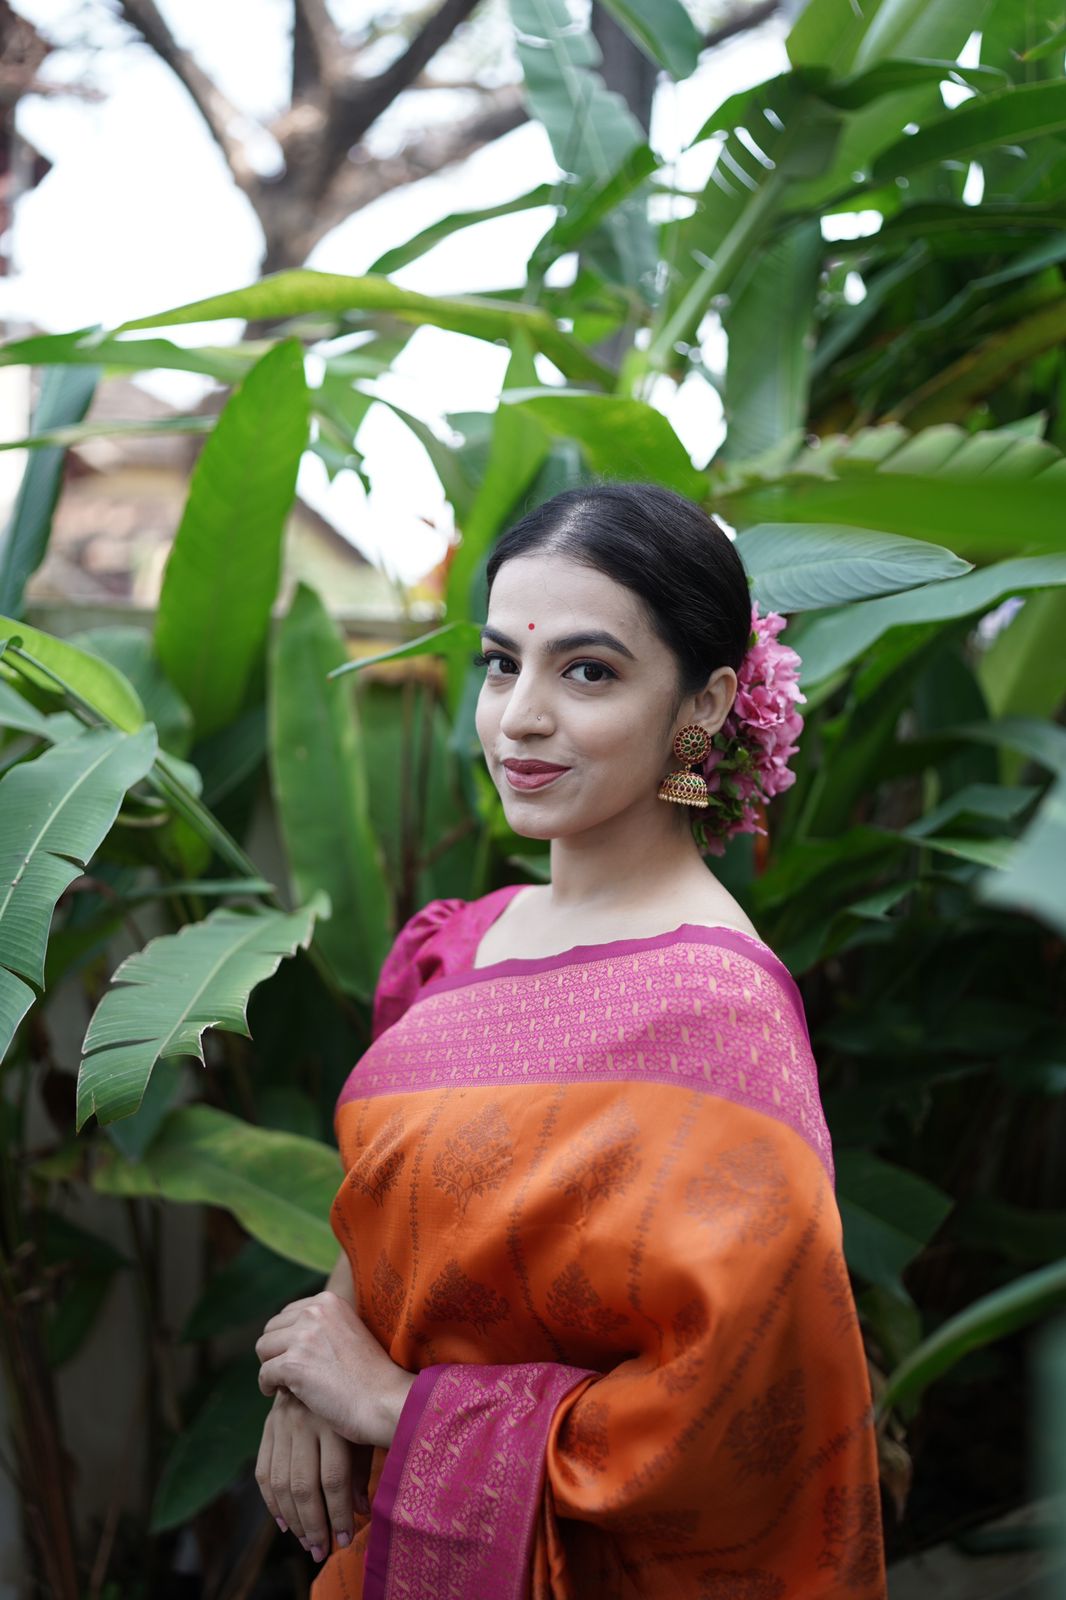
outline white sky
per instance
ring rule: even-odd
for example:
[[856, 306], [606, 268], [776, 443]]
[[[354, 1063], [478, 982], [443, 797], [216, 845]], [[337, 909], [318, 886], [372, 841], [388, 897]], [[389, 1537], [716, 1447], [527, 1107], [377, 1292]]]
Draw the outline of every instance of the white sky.
[[[19, 9], [54, 40], [79, 36], [96, 46], [95, 58], [71, 52], [49, 58], [44, 75], [54, 79], [88, 68], [106, 98], [28, 97], [19, 108], [19, 125], [26, 137], [54, 163], [46, 180], [18, 203], [11, 243], [13, 275], [0, 281], [0, 317], [14, 336], [30, 326], [57, 332], [97, 323], [105, 326], [254, 281], [261, 247], [258, 223], [181, 86], [145, 46], [119, 45], [126, 33], [95, 3], [73, 8], [69, 0], [19, 0]], [[331, 486], [318, 458], [306, 458], [299, 489], [362, 550], [408, 582], [439, 561], [452, 527], [451, 514], [425, 453], [386, 406], [373, 406], [357, 438], [373, 487], [368, 500], [356, 475], [342, 472]], [[334, 272], [362, 274], [381, 252], [449, 213], [501, 202], [557, 175], [546, 134], [531, 122], [440, 175], [400, 189], [366, 207], [320, 242], [307, 265]], [[159, 0], [171, 24], [240, 109], [266, 119], [284, 98], [287, 4], [279, 0]], [[654, 108], [651, 143], [673, 166], [673, 180], [691, 187], [704, 182], [716, 150], [712, 142], [676, 161], [684, 145], [722, 99], [785, 68], [784, 26], [772, 23], [717, 50], [683, 87], [662, 81]], [[445, 412], [494, 409], [507, 359], [505, 349], [429, 327], [417, 330], [395, 368], [389, 396], [446, 435]], [[398, 284], [428, 293], [480, 293], [515, 285], [552, 212], [543, 208], [463, 230], [393, 276]], [[664, 379], [652, 399], [669, 417], [699, 466], [705, 463], [722, 437], [720, 405], [707, 383], [693, 378], [680, 390]], [[371, 133], [372, 150], [393, 150], [416, 116], [466, 113], [465, 95], [406, 95]], [[477, 42], [501, 82], [512, 76], [504, 11], [497, 4]], [[180, 407], [196, 401], [199, 379], [160, 373], [150, 386]], [[239, 324], [174, 330], [184, 343], [238, 336]], [[433, 64], [434, 75], [470, 72], [453, 48]], [[712, 368], [722, 362], [721, 340], [710, 327], [705, 353]], [[354, 23], [372, 7], [350, 0], [334, 9]], [[274, 158], [273, 141], [263, 134], [254, 148], [265, 170]]]

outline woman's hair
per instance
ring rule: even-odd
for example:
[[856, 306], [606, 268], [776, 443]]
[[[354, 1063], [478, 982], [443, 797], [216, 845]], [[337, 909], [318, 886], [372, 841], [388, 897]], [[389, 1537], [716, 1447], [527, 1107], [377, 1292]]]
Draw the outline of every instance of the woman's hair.
[[725, 530], [699, 507], [672, 490], [651, 483], [603, 482], [567, 489], [536, 507], [506, 532], [491, 550], [485, 571], [489, 592], [500, 567], [508, 560], [536, 552], [555, 552], [611, 577], [641, 598], [653, 628], [678, 661], [678, 702], [704, 686], [711, 673], [724, 664], [738, 672], [748, 647], [751, 628], [751, 601], [746, 573], [739, 555]]

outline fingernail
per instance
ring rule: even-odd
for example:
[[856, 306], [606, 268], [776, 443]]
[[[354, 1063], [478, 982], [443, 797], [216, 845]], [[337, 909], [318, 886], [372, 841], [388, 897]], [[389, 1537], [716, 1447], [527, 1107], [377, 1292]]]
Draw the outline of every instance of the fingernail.
[[288, 1531], [288, 1526], [284, 1519], [280, 1516], [276, 1516], [275, 1520], [279, 1528], [283, 1532]]
[[299, 1537], [299, 1543], [305, 1551], [310, 1552], [311, 1548], [309, 1541], [304, 1537]]
[[325, 1551], [322, 1547], [316, 1545], [311, 1549], [311, 1553], [315, 1562], [320, 1562], [324, 1559]]
[[336, 1539], [339, 1546], [346, 1547], [351, 1543], [351, 1535], [345, 1531], [341, 1531], [336, 1534]]

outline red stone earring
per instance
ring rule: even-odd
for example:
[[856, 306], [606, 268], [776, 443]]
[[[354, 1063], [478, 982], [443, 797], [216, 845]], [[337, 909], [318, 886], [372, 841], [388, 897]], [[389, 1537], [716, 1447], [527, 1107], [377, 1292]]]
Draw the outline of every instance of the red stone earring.
[[[658, 799], [705, 808], [709, 805], [708, 787], [702, 772], [675, 770], [663, 778], [657, 791]], [[711, 739], [705, 729], [697, 724], [688, 724], [679, 729], [673, 741], [673, 752], [678, 758], [691, 766], [701, 764], [710, 749]]]

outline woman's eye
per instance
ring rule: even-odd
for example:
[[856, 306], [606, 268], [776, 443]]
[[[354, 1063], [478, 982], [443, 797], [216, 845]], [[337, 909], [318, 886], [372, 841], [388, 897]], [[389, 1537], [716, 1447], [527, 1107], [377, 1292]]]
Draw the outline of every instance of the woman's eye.
[[590, 671], [597, 676], [580, 680], [588, 683], [597, 683], [606, 681], [615, 676], [612, 670], [602, 663], [594, 661], [584, 661], [572, 664], [566, 671], [583, 670]]
[[[616, 676], [612, 669], [600, 662], [592, 661], [572, 662], [564, 675], [577, 671], [589, 672], [593, 676], [575, 680], [589, 685], [604, 682]], [[471, 657], [473, 666], [490, 668], [493, 663], [500, 663], [499, 671], [487, 673], [489, 677], [510, 676], [515, 674], [504, 670], [504, 664], [512, 668], [516, 665], [513, 658], [497, 652], [478, 652]]]

